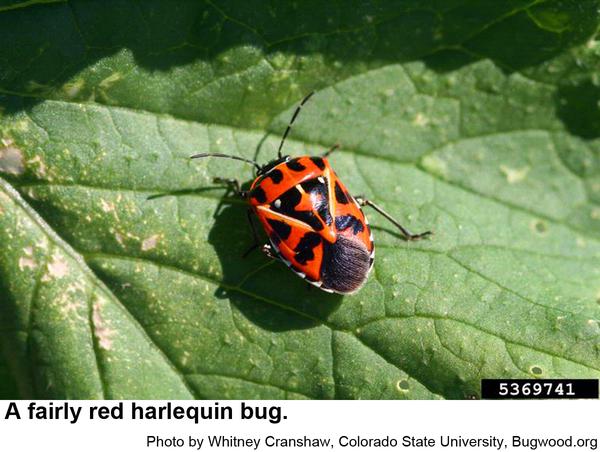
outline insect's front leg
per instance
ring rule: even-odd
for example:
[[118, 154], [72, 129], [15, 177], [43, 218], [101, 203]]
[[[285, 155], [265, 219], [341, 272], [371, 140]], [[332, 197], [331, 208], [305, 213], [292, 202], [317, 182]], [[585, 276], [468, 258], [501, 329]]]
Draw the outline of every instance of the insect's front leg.
[[233, 191], [235, 195], [245, 199], [249, 193], [246, 191], [241, 189], [241, 185], [237, 179], [230, 178], [214, 177], [213, 182], [217, 184], [222, 184], [226, 185], [229, 189]]
[[407, 240], [413, 241], [422, 239], [433, 234], [432, 231], [426, 231], [421, 233], [415, 234], [412, 233], [407, 229], [403, 226], [395, 219], [378, 205], [363, 196], [358, 196], [354, 198], [360, 206], [369, 206], [375, 210], [383, 216], [400, 230]]

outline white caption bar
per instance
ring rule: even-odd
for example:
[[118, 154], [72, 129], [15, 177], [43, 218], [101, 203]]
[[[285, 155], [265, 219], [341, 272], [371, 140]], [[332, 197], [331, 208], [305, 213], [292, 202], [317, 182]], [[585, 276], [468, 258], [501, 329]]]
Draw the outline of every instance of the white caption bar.
[[519, 451], [570, 450], [574, 451], [597, 450], [600, 431], [600, 401], [413, 401], [409, 402], [375, 401], [243, 401], [125, 401], [121, 402], [69, 401], [0, 401], [0, 436], [3, 450], [26, 450], [97, 451], [118, 450], [137, 451], [196, 450], [277, 451], [281, 450], [340, 451], [373, 450], [496, 450]]

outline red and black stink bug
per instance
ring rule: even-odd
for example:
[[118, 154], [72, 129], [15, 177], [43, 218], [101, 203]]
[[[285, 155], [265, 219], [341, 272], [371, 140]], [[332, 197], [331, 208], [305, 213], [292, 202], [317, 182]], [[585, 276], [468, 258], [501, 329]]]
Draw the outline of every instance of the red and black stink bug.
[[194, 155], [190, 158], [221, 157], [243, 161], [256, 166], [257, 175], [248, 191], [242, 191], [239, 182], [234, 179], [215, 178], [215, 182], [228, 184], [237, 195], [247, 200], [250, 206], [248, 218], [254, 234], [255, 244], [250, 250], [260, 246], [252, 219], [252, 213], [257, 216], [271, 243], [263, 245], [263, 251], [270, 257], [282, 261], [297, 274], [322, 290], [344, 294], [354, 293], [365, 283], [374, 260], [374, 243], [370, 227], [361, 207], [369, 205], [396, 226], [408, 240], [415, 240], [430, 235], [430, 231], [418, 234], [411, 233], [376, 204], [361, 196], [353, 197], [339, 179], [326, 158], [337, 146], [333, 147], [322, 156], [306, 156], [298, 157], [282, 156], [281, 150], [289, 132], [302, 107], [314, 93], [310, 93], [301, 102], [295, 111], [279, 145], [277, 158], [263, 166], [251, 160], [236, 156], [217, 153], [203, 153]]

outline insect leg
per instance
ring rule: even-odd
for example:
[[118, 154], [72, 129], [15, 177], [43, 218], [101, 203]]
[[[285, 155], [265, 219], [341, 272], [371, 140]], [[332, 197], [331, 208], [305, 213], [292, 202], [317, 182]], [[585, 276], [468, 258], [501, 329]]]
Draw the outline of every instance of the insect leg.
[[242, 190], [239, 182], [237, 179], [229, 178], [215, 177], [213, 180], [214, 183], [220, 184], [224, 184], [235, 193], [236, 196], [243, 198], [247, 198], [247, 191]]
[[335, 144], [329, 148], [329, 150], [322, 154], [322, 157], [326, 158], [332, 153], [336, 150], [340, 148], [340, 145], [341, 144], [337, 143]]
[[252, 218], [252, 212], [249, 208], [247, 211], [247, 218], [251, 229], [254, 242], [243, 254], [242, 257], [244, 258], [248, 256], [249, 254], [260, 246], [260, 240], [258, 236], [256, 228]]
[[360, 206], [368, 206], [372, 208], [383, 216], [400, 230], [407, 240], [418, 240], [428, 236], [433, 233], [430, 231], [426, 231], [418, 234], [414, 234], [409, 231], [403, 226], [395, 219], [378, 205], [374, 203], [368, 199], [360, 196], [354, 198]]

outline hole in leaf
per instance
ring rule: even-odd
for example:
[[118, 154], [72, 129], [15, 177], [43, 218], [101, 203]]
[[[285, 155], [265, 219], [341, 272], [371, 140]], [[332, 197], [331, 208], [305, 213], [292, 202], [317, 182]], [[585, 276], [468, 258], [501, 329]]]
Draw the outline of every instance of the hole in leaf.
[[541, 375], [543, 372], [542, 368], [541, 368], [538, 366], [533, 366], [530, 368], [530, 372], [535, 375]]
[[548, 227], [546, 223], [544, 221], [540, 220], [534, 220], [531, 225], [531, 227], [534, 231], [535, 232], [541, 235], [545, 235], [548, 231]]
[[403, 391], [408, 391], [410, 388], [409, 382], [406, 380], [401, 380], [397, 382], [397, 386], [398, 390]]

